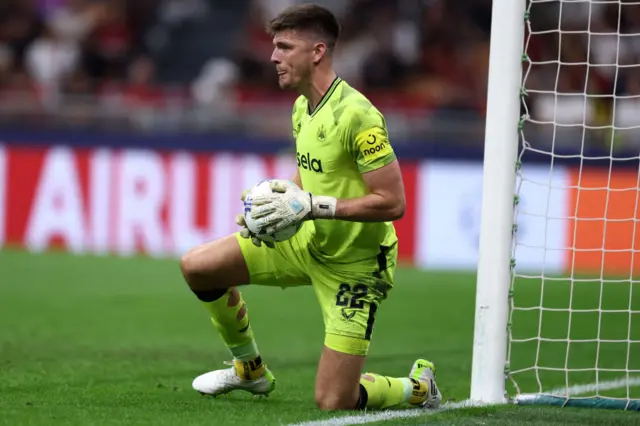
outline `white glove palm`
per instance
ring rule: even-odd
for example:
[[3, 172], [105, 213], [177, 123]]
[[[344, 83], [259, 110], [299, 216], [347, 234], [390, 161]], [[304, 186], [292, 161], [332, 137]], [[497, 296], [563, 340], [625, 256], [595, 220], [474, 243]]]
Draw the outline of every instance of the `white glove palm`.
[[295, 222], [320, 218], [333, 218], [335, 214], [336, 199], [332, 197], [316, 196], [301, 189], [291, 181], [281, 180], [273, 180], [270, 185], [274, 193], [253, 197], [251, 215], [257, 226], [266, 228], [267, 233], [274, 232], [284, 228]]

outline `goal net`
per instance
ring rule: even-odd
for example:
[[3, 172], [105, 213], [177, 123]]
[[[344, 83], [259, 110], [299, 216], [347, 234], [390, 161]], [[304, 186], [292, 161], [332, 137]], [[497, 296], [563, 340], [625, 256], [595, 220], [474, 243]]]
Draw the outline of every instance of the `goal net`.
[[574, 406], [591, 406], [640, 410], [640, 215], [640, 1], [614, 0], [529, 0], [526, 7], [518, 162], [516, 169], [516, 195], [509, 302], [506, 392], [519, 403], [546, 403]]

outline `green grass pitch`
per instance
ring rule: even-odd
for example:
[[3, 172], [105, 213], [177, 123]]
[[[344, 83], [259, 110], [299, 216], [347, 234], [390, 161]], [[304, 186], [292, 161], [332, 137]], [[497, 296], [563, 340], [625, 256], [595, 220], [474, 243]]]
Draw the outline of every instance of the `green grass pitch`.
[[[181, 279], [176, 261], [141, 258], [77, 257], [60, 253], [33, 255], [18, 251], [0, 251], [0, 425], [278, 425], [343, 416], [354, 413], [322, 413], [313, 404], [314, 375], [323, 339], [323, 327], [320, 312], [310, 288], [279, 289], [254, 287], [243, 290], [261, 353], [278, 380], [276, 391], [268, 398], [255, 399], [241, 392], [214, 399], [199, 395], [190, 388], [192, 377], [211, 369], [221, 368], [228, 355], [204, 312]], [[366, 369], [388, 375], [405, 376], [417, 356], [434, 360], [438, 368], [438, 382], [447, 401], [461, 401], [469, 397], [475, 290], [473, 273], [442, 273], [400, 269], [397, 275], [397, 285], [379, 311]], [[640, 424], [640, 414], [623, 411], [506, 406], [457, 410], [385, 423], [445, 425], [476, 424], [594, 424], [605, 425]], [[640, 288], [631, 289], [629, 283], [607, 286], [602, 296], [599, 285], [574, 286], [573, 305], [575, 309], [587, 308], [602, 300], [607, 306], [640, 309]], [[607, 313], [599, 322], [596, 313], [572, 316], [572, 339], [588, 339], [599, 331], [602, 338], [627, 338], [629, 315]], [[542, 346], [540, 364], [551, 365], [594, 366], [597, 347], [592, 343], [573, 345], [567, 358], [566, 344], [551, 342]], [[630, 347], [631, 360], [626, 360], [627, 346], [613, 343], [600, 347], [600, 366], [640, 369], [640, 348]], [[546, 337], [567, 337], [568, 314], [559, 312], [546, 312], [541, 333]], [[545, 286], [545, 306], [567, 307], [570, 286], [563, 282]], [[538, 335], [538, 311], [518, 314], [514, 334], [531, 338]], [[514, 357], [513, 367], [530, 366], [535, 362], [535, 344], [522, 343]], [[522, 283], [519, 304], [536, 304], [540, 297], [540, 282]], [[543, 375], [544, 385], [551, 388], [564, 384], [564, 373]], [[528, 391], [535, 390], [535, 374], [522, 373], [520, 381]], [[571, 377], [572, 383], [588, 383], [596, 378], [588, 371]], [[631, 339], [640, 339], [640, 324], [635, 317]], [[626, 389], [611, 390], [613, 396], [623, 396]], [[616, 372], [600, 380], [621, 376]], [[634, 388], [635, 396], [640, 398], [640, 388]]]

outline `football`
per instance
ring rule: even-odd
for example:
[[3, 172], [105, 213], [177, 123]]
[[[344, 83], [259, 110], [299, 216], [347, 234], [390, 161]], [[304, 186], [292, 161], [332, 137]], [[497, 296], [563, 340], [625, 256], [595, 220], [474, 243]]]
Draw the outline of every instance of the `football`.
[[295, 235], [302, 225], [302, 222], [297, 222], [292, 224], [285, 228], [272, 233], [268, 233], [263, 229], [257, 227], [250, 214], [252, 205], [252, 200], [255, 195], [263, 195], [272, 192], [270, 185], [271, 180], [264, 180], [252, 187], [246, 196], [244, 202], [244, 215], [245, 221], [249, 230], [262, 240], [268, 242], [279, 242], [287, 240]]

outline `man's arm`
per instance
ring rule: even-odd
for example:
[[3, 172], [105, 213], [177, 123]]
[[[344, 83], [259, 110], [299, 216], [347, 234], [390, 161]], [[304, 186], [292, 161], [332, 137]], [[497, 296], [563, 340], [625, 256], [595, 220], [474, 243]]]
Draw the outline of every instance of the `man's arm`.
[[[369, 191], [367, 195], [351, 199], [337, 199], [333, 197], [311, 194], [304, 191], [299, 187], [286, 180], [272, 180], [271, 189], [276, 193], [287, 194], [283, 197], [271, 194], [260, 196], [254, 196], [252, 206], [252, 215], [258, 227], [267, 227], [267, 233], [274, 232], [287, 226], [295, 221], [309, 220], [333, 219], [357, 222], [382, 222], [398, 220], [404, 215], [406, 203], [402, 178], [398, 161], [395, 159], [386, 165], [361, 174]], [[299, 173], [292, 179], [293, 183], [299, 177]]]
[[368, 191], [367, 195], [351, 199], [340, 199], [336, 201], [333, 219], [360, 222], [381, 222], [398, 220], [404, 215], [406, 202], [403, 181], [399, 165], [391, 145], [383, 116], [376, 109], [355, 107], [350, 113], [349, 127], [343, 141], [346, 150], [351, 153], [357, 165]]
[[336, 206], [334, 219], [359, 222], [381, 222], [398, 220], [404, 215], [406, 203], [403, 181], [398, 161], [394, 161], [378, 169], [362, 174], [363, 179], [369, 190], [369, 194], [361, 197], [350, 199], [337, 199]]
[[271, 184], [271, 190], [286, 196], [276, 196], [272, 194], [253, 198], [252, 215], [259, 227], [265, 227], [269, 233], [283, 228], [296, 221], [330, 219], [358, 222], [383, 222], [398, 220], [404, 215], [406, 203], [402, 178], [399, 165], [389, 141], [383, 117], [374, 111], [356, 109], [350, 121], [356, 124], [344, 138], [345, 149], [353, 155], [369, 193], [361, 197], [350, 199], [340, 199], [320, 194], [311, 194], [301, 189], [301, 182], [299, 172], [289, 181], [274, 180]]

